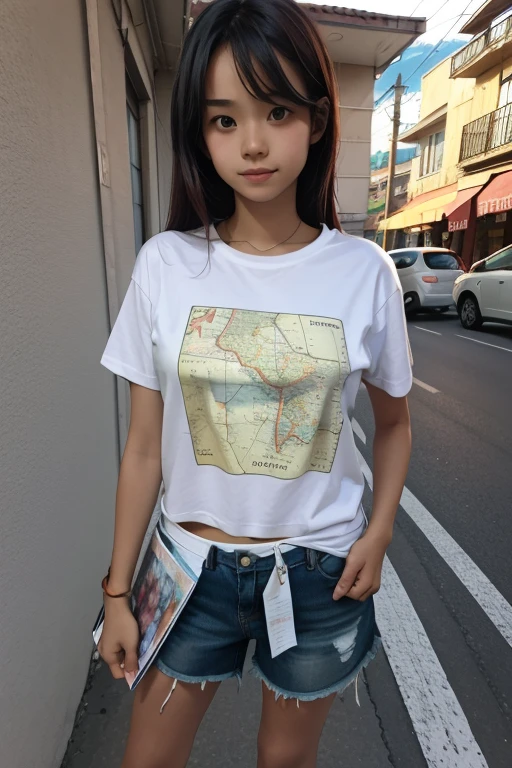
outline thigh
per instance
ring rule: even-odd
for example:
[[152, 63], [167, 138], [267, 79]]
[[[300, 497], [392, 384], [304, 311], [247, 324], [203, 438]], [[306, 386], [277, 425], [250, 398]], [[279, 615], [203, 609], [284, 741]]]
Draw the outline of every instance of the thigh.
[[207, 683], [204, 687], [199, 684], [177, 682], [171, 695], [162, 711], [162, 706], [175, 682], [153, 666], [136, 688], [129, 734], [126, 750], [121, 768], [184, 768], [190, 755], [195, 735], [203, 717], [212, 701], [220, 683]]
[[244, 633], [239, 621], [238, 610], [238, 584], [236, 574], [231, 568], [219, 564], [213, 571], [204, 568], [193, 592], [158, 654], [155, 663], [160, 670], [172, 678], [177, 678], [185, 682], [216, 682], [235, 676], [240, 679], [249, 639]]
[[331, 555], [321, 555], [314, 568], [309, 571], [304, 563], [289, 568], [290, 587], [292, 592], [297, 645], [272, 659], [268, 639], [259, 640], [253, 660], [256, 674], [276, 692], [304, 701], [311, 701], [342, 690], [354, 680], [361, 669], [366, 666], [375, 655], [380, 645], [380, 636], [375, 620], [373, 598], [362, 602], [348, 598], [337, 601], [333, 600], [334, 588], [344, 568], [345, 560]]
[[262, 684], [262, 714], [258, 742], [258, 768], [314, 768], [320, 738], [327, 716], [335, 698], [335, 694], [312, 701], [298, 701], [294, 699], [276, 698], [274, 693], [264, 684]]

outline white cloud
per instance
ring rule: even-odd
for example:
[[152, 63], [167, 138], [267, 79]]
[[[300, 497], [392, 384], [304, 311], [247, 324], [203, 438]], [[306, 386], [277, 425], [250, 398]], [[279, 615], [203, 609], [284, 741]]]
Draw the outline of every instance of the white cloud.
[[[372, 154], [378, 150], [385, 151], [389, 148], [389, 142], [392, 130], [392, 124], [390, 118], [392, 114], [394, 102], [394, 96], [382, 103], [373, 114], [372, 123], [372, 146], [371, 148]], [[416, 92], [405, 97], [403, 103], [401, 113], [401, 125], [400, 132], [404, 132], [409, 127], [417, 123], [418, 119], [421, 96], [421, 92]], [[412, 146], [399, 144], [399, 146]]]

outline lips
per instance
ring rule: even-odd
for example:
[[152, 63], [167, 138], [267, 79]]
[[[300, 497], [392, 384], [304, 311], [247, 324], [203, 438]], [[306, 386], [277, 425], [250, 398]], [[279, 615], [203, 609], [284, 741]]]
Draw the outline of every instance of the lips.
[[254, 169], [248, 170], [242, 173], [241, 175], [247, 176], [251, 176], [266, 175], [271, 174], [275, 172], [275, 169], [261, 168], [258, 168]]

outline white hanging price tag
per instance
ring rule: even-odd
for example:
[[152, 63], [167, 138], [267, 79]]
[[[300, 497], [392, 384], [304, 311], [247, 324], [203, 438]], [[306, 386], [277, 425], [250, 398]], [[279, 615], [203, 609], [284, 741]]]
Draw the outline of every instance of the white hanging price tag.
[[294, 623], [292, 599], [288, 574], [288, 570], [277, 544], [274, 548], [276, 563], [263, 594], [266, 620], [272, 658], [288, 649], [297, 645]]

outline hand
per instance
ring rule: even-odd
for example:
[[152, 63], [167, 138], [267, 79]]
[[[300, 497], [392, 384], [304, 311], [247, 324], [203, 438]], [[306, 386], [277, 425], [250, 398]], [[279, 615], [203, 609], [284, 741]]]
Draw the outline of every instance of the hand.
[[138, 669], [137, 651], [139, 642], [139, 631], [137, 623], [130, 609], [129, 602], [123, 598], [110, 598], [105, 595], [105, 617], [103, 630], [98, 647], [100, 655], [108, 665], [114, 678], [119, 679], [124, 678], [125, 672], [137, 673]]
[[334, 590], [333, 598], [337, 600], [345, 596], [362, 602], [379, 590], [381, 585], [381, 574], [384, 557], [389, 543], [380, 536], [374, 536], [368, 530], [352, 547], [347, 558], [343, 573]]

